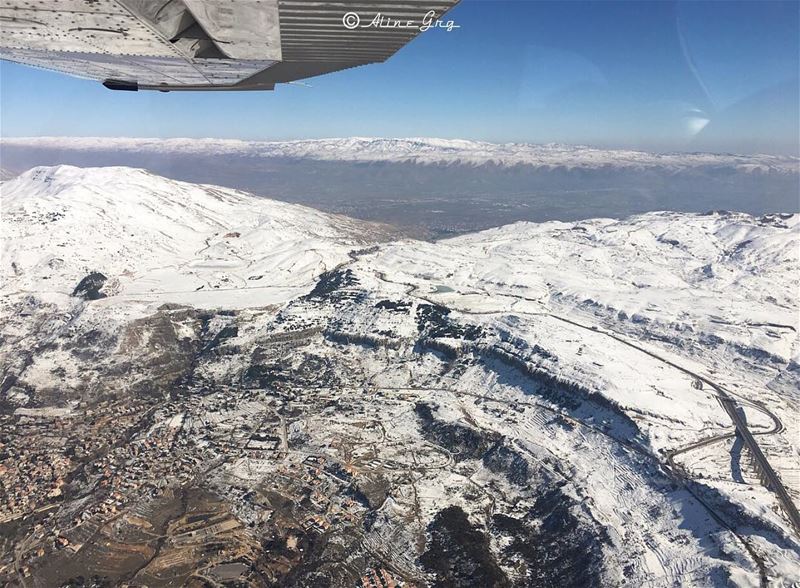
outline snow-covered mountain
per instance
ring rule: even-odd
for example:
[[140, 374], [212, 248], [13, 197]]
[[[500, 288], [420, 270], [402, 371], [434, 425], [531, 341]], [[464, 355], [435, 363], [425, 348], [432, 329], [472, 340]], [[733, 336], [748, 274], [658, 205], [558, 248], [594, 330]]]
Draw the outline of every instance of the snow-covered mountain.
[[612, 168], [661, 169], [675, 171], [698, 168], [717, 169], [733, 169], [746, 172], [800, 173], [800, 159], [788, 156], [716, 154], [710, 153], [651, 153], [642, 151], [605, 149], [557, 144], [495, 143], [455, 139], [417, 138], [363, 138], [359, 137], [285, 141], [250, 141], [222, 139], [67, 137], [30, 137], [26, 138], [2, 138], [2, 144], [7, 146], [92, 151], [122, 151], [170, 155], [205, 154], [247, 156], [261, 158], [286, 158], [354, 162], [407, 162], [419, 164], [442, 164], [491, 165], [504, 167], [521, 165], [546, 168], [568, 168], [603, 169]]
[[797, 292], [800, 287], [800, 214], [767, 215], [757, 218], [741, 213], [717, 212], [704, 215], [661, 212], [632, 217], [624, 220], [597, 219], [572, 223], [518, 223], [413, 248], [401, 244], [385, 246], [382, 257], [386, 271], [425, 288], [426, 283], [441, 284], [458, 293], [477, 291], [499, 308], [511, 309], [507, 302], [548, 307], [554, 304], [628, 323], [628, 329], [657, 323], [670, 330], [723, 335], [727, 344], [737, 345], [780, 362], [800, 359], [796, 330], [799, 309]]
[[171, 181], [134, 168], [36, 168], [0, 185], [3, 248], [0, 293], [0, 524], [15, 525], [0, 547], [0, 581], [58, 585], [99, 574], [112, 584], [235, 580], [248, 585], [350, 585], [373, 582], [463, 586], [595, 585], [778, 586], [800, 581], [800, 542], [791, 511], [737, 434], [729, 409], [737, 412], [795, 504], [800, 496], [800, 343], [800, 215], [657, 212], [622, 219], [513, 224], [432, 243], [404, 238], [389, 228], [217, 187]]
[[[797, 499], [800, 495], [800, 424], [795, 417], [800, 406], [800, 214], [776, 214], [756, 218], [742, 213], [689, 214], [660, 211], [622, 220], [598, 219], [573, 223], [519, 223], [433, 243], [388, 243], [369, 264], [378, 274], [424, 298], [516, 341], [523, 354], [536, 347], [547, 352], [533, 361], [554, 376], [588, 388], [623, 410], [646, 436], [651, 448], [666, 455], [693, 439], [685, 433], [709, 427], [724, 429], [715, 394], [701, 394], [670, 370], [661, 373], [666, 360], [684, 367], [683, 376], [692, 373], [710, 375], [749, 400], [769, 406], [767, 413], [747, 413], [751, 423], [769, 430], [775, 416], [783, 431], [763, 439]], [[660, 356], [654, 362], [648, 351]]]
[[348, 251], [396, 235], [390, 227], [322, 213], [310, 208], [263, 199], [229, 189], [176, 182], [140, 170], [124, 168], [80, 168], [61, 166], [53, 168], [35, 168], [2, 185], [2, 206], [4, 229], [3, 275], [5, 291], [71, 293], [80, 278], [94, 271], [111, 273], [103, 292], [116, 295], [162, 299], [161, 292], [169, 292], [169, 301], [236, 306], [236, 298], [259, 304], [277, 303], [304, 291], [318, 275], [346, 260]]

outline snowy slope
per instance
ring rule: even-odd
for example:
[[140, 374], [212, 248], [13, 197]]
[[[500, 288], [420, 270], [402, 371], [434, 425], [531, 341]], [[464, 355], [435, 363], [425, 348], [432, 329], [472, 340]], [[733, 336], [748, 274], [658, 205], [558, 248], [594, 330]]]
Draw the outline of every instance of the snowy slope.
[[615, 150], [557, 144], [495, 143], [465, 140], [425, 138], [339, 138], [277, 142], [216, 139], [175, 139], [64, 137], [33, 137], [29, 138], [3, 138], [1, 144], [13, 147], [28, 147], [77, 150], [103, 150], [161, 154], [243, 155], [261, 158], [291, 158], [330, 161], [373, 162], [410, 162], [420, 164], [448, 164], [512, 166], [525, 165], [542, 168], [619, 169], [657, 169], [675, 172], [696, 169], [793, 174], [800, 172], [800, 159], [786, 156], [714, 154], [708, 153], [670, 153], [662, 154], [628, 150]]
[[[608, 584], [622, 583], [622, 568], [633, 585], [758, 585], [760, 568], [777, 584], [799, 580], [800, 548], [774, 492], [764, 487], [749, 460], [734, 456], [731, 421], [709, 381], [730, 390], [765, 454], [796, 501], [800, 496], [799, 369], [800, 215], [650, 213], [622, 220], [598, 219], [577, 222], [519, 223], [433, 243], [397, 238], [387, 228], [218, 187], [171, 181], [134, 168], [36, 168], [2, 185], [1, 361], [12, 378], [3, 401], [24, 417], [119, 392], [126, 404], [144, 390], [185, 391], [161, 411], [173, 436], [179, 428], [187, 464], [219, 461], [216, 473], [189, 476], [206, 480], [245, 520], [252, 505], [231, 488], [257, 488], [290, 458], [347, 453], [348, 471], [388, 477], [392, 491], [376, 501], [380, 526], [425, 534], [437, 512], [456, 503], [488, 529], [496, 511], [522, 518], [552, 475], [572, 506], [558, 539], [580, 526], [603, 528]], [[276, 436], [293, 449], [280, 459], [227, 445], [232, 435], [261, 429], [273, 408], [283, 428]], [[94, 271], [107, 276], [98, 301], [70, 296], [77, 283]], [[415, 540], [397, 531], [397, 560], [416, 567]], [[479, 433], [509, 440], [500, 456], [471, 447]], [[205, 437], [218, 423], [227, 444], [218, 453]], [[435, 407], [432, 428], [419, 427], [420, 404]], [[719, 512], [736, 527], [736, 535], [707, 513]], [[169, 470], [166, 451], [146, 463]], [[492, 547], [498, 554], [510, 543], [495, 532]], [[534, 473], [523, 483], [509, 481], [529, 470]], [[392, 544], [380, 536], [374, 546]]]
[[[714, 391], [694, 381], [696, 374], [727, 387], [744, 401], [747, 421], [755, 430], [765, 432], [759, 442], [795, 499], [800, 499], [800, 424], [796, 418], [800, 405], [800, 337], [800, 215], [784, 214], [755, 217], [738, 213], [695, 214], [660, 212], [620, 220], [600, 219], [570, 223], [519, 223], [429, 244], [404, 242], [389, 244], [364, 263], [380, 282], [390, 282], [426, 301], [450, 308], [463, 318], [517, 341], [514, 348], [547, 372], [593, 391], [632, 418], [654, 452], [678, 455], [705, 477], [727, 479], [731, 461], [725, 445], [710, 445], [708, 450], [690, 451], [693, 444], [730, 429], [730, 419], [721, 411]], [[761, 517], [775, 496], [762, 489], [757, 503], [749, 503]]]
[[571, 223], [519, 223], [439, 242], [420, 252], [418, 246], [393, 245], [385, 249], [382, 260], [386, 267], [422, 282], [433, 282], [462, 293], [478, 290], [490, 302], [504, 307], [504, 301], [524, 298], [544, 307], [567, 306], [593, 313], [600, 312], [632, 324], [655, 322], [674, 328], [722, 334], [731, 342], [756, 349], [787, 361], [798, 353], [795, 345], [799, 309], [797, 294], [800, 283], [800, 215], [778, 215], [756, 218], [745, 214], [717, 213], [702, 215], [664, 212], [647, 214], [620, 221], [601, 219]]
[[[69, 294], [81, 278], [91, 272], [99, 272], [109, 278], [105, 293], [157, 299], [168, 292], [170, 300], [205, 304], [207, 291], [237, 291], [226, 298], [226, 303], [236, 305], [234, 294], [244, 304], [263, 304], [284, 299], [309, 285], [317, 275], [345, 260], [350, 249], [386, 236], [385, 227], [321, 213], [306, 207], [262, 199], [234, 190], [187, 184], [155, 176], [142, 170], [123, 168], [78, 168], [63, 166], [52, 168], [35, 168], [2, 185], [3, 243], [3, 291], [51, 291]], [[220, 297], [212, 297], [210, 304], [220, 305]]]

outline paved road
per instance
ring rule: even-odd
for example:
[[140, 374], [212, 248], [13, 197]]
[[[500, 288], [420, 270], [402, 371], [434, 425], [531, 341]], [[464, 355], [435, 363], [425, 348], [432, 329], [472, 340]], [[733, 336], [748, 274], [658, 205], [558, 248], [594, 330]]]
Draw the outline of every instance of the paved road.
[[733, 421], [738, 434], [742, 439], [761, 469], [762, 475], [766, 482], [766, 486], [776, 493], [785, 511], [793, 526], [796, 533], [800, 536], [800, 514], [783, 484], [765, 456], [738, 410], [735, 402], [722, 388], [717, 388], [720, 398], [720, 403]]
[[[625, 345], [638, 350], [708, 385], [716, 392], [718, 400], [733, 422], [737, 432], [741, 436], [761, 470], [766, 481], [766, 486], [775, 492], [797, 535], [800, 536], [800, 514], [789, 493], [761, 450], [748, 426], [736, 409], [738, 405], [730, 392], [717, 383], [703, 376], [683, 367], [614, 333], [586, 326], [575, 321], [547, 313], [551, 317], [578, 327], [607, 336]], [[782, 426], [777, 416], [763, 406], [754, 406], [772, 418], [779, 431]]]

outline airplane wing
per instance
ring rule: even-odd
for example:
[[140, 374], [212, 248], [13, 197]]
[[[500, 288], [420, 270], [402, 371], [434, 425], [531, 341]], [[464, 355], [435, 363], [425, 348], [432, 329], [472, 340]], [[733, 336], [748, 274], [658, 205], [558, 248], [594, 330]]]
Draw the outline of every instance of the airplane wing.
[[4, 0], [0, 6], [0, 59], [100, 81], [113, 90], [272, 90], [276, 85], [366, 64], [385, 61], [453, 7], [459, 0]]

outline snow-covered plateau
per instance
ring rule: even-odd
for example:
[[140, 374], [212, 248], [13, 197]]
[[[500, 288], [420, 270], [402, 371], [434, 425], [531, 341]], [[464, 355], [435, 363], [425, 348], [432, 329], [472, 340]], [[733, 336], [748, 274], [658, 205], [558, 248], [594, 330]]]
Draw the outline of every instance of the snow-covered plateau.
[[[800, 503], [800, 214], [654, 212], [625, 218], [513, 224], [435, 242], [414, 240], [389, 227], [257, 197], [233, 189], [168, 180], [136, 168], [37, 167], [0, 184], [3, 241], [0, 268], [0, 584], [13, 586], [106, 585], [400, 586], [789, 586], [800, 582], [800, 531], [795, 504]], [[404, 158], [513, 163], [544, 162], [558, 146], [514, 147], [459, 141], [406, 140], [383, 145], [352, 138], [352, 159]], [[738, 166], [735, 156], [654, 156], [615, 151], [623, 165], [708, 165], [710, 157]], [[325, 159], [326, 141], [282, 143], [279, 149]], [[607, 152], [576, 148], [574, 165], [609, 165]], [[270, 150], [276, 143], [217, 142], [204, 148]], [[796, 159], [763, 157], [758, 166], [796, 170]], [[173, 139], [159, 149], [191, 148]]]

